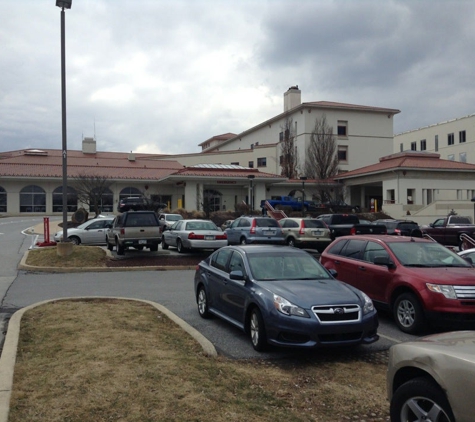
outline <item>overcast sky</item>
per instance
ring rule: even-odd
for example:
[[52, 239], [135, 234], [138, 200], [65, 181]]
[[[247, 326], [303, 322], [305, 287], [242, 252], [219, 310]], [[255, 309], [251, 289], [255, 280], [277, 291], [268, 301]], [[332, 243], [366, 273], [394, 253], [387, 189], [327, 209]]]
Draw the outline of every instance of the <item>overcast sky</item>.
[[[475, 1], [439, 0], [237, 0], [73, 0], [72, 9], [66, 11], [67, 149], [81, 149], [82, 138], [95, 136], [99, 151], [173, 154], [199, 152], [198, 144], [213, 136], [229, 132], [238, 133], [283, 112], [283, 94], [291, 85], [298, 85], [302, 92], [302, 102], [331, 101], [398, 109], [402, 112], [395, 116], [394, 129], [397, 133], [475, 113]], [[61, 92], [60, 10], [54, 0], [0, 0], [0, 152], [28, 148], [61, 148]]]

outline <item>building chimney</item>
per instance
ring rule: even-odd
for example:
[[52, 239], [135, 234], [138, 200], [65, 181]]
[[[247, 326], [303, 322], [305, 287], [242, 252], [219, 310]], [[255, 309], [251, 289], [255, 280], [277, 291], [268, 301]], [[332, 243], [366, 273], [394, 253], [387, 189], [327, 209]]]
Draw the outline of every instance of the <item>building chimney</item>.
[[291, 109], [300, 105], [301, 103], [301, 92], [298, 87], [298, 85], [295, 85], [290, 87], [287, 92], [284, 93], [284, 112], [285, 112]]
[[83, 154], [95, 154], [96, 152], [96, 141], [93, 139], [95, 138], [83, 138], [82, 145], [82, 150]]
[[134, 155], [132, 151], [131, 151], [128, 156], [128, 160], [132, 162], [135, 161], [135, 153]]

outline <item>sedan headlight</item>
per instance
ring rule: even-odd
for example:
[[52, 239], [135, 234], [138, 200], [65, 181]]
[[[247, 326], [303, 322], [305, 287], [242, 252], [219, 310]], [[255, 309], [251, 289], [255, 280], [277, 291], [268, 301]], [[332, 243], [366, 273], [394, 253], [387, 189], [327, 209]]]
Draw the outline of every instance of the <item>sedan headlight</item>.
[[289, 316], [297, 316], [306, 318], [310, 318], [306, 310], [293, 304], [284, 298], [280, 296], [274, 294], [274, 305], [277, 310], [282, 313]]
[[364, 302], [363, 311], [363, 315], [365, 315], [374, 310], [374, 305], [372, 301], [369, 297], [368, 295], [363, 292], [361, 292], [363, 296]]
[[457, 299], [455, 291], [452, 285], [443, 285], [428, 283], [426, 283], [427, 288], [432, 292], [439, 293], [443, 294], [447, 299]]

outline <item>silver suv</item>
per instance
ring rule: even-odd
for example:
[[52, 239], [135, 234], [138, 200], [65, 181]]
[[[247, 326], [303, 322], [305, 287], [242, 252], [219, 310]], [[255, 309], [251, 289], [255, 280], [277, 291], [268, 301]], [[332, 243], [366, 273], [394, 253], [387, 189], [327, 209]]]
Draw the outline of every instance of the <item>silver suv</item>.
[[330, 231], [324, 221], [310, 218], [285, 218], [279, 221], [285, 237], [285, 243], [290, 246], [299, 247], [314, 247], [320, 251], [326, 248], [331, 242]]
[[228, 245], [235, 244], [254, 244], [258, 243], [269, 244], [284, 244], [284, 236], [280, 225], [278, 221], [270, 217], [246, 216], [242, 216], [233, 221], [230, 227], [225, 230], [228, 240]]

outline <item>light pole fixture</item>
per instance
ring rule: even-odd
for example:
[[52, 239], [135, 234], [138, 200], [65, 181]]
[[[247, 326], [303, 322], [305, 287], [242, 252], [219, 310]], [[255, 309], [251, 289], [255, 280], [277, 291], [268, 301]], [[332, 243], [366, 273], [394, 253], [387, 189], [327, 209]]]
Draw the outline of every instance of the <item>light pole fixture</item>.
[[67, 227], [68, 229], [67, 202], [68, 197], [67, 178], [67, 143], [66, 120], [66, 82], [65, 59], [65, 9], [70, 9], [72, 4], [72, 0], [56, 0], [56, 6], [61, 8], [61, 86], [62, 108], [62, 200], [63, 222], [63, 235], [62, 242], [68, 242]]
[[253, 181], [255, 177], [255, 175], [251, 175], [253, 174], [247, 176], [250, 182], [250, 193], [249, 198], [250, 196], [249, 202], [251, 210], [251, 213], [254, 209], [254, 200], [253, 185]]
[[307, 177], [305, 176], [301, 176], [300, 179], [302, 182], [302, 217], [305, 217], [305, 205], [304, 207], [305, 199], [305, 182], [307, 179]]

